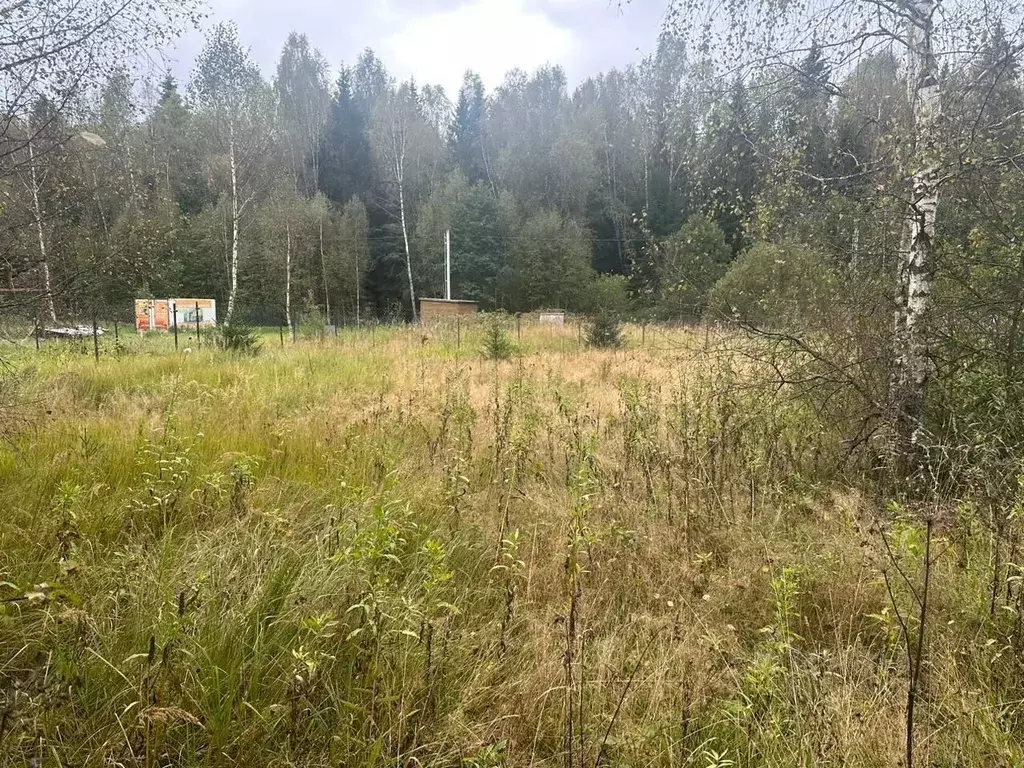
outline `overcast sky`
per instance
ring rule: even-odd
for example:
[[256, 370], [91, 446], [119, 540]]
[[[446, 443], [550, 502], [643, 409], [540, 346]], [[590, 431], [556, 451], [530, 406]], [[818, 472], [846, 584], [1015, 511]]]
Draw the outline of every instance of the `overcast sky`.
[[[442, 84], [453, 98], [466, 68], [480, 72], [489, 91], [502, 81], [505, 71], [517, 67], [530, 71], [549, 62], [565, 68], [571, 87], [590, 75], [637, 60], [653, 48], [669, 0], [451, 0], [207, 0], [212, 13], [207, 25], [226, 20], [236, 21], [243, 44], [247, 44], [269, 78], [274, 72], [277, 58], [290, 30], [306, 33], [312, 44], [321, 50], [335, 71], [341, 62], [352, 63], [364, 47], [373, 47], [393, 75], [402, 80], [414, 75], [418, 83]], [[192, 63], [203, 42], [202, 32], [189, 34], [171, 54], [173, 70], [182, 82], [187, 82]]]

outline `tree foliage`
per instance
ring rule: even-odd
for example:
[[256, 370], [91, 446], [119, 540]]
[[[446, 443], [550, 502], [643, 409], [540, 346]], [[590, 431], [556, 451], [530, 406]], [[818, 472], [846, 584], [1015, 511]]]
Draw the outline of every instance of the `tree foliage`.
[[824, 254], [805, 245], [790, 243], [775, 244], [759, 243], [743, 253], [715, 286], [710, 298], [710, 310], [719, 318], [733, 318], [741, 322], [763, 328], [805, 329], [820, 326], [819, 321], [829, 313], [838, 287], [838, 275]]

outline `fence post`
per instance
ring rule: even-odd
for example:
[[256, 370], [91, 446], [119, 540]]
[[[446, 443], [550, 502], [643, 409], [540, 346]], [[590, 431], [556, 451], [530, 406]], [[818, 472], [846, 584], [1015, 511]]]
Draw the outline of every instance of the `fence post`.
[[176, 305], [172, 305], [171, 309], [173, 317], [173, 325], [174, 337], [175, 351], [178, 351], [179, 347], [179, 333], [177, 319]]
[[284, 326], [280, 324], [279, 329], [280, 344], [283, 349], [284, 346]]
[[197, 349], [201, 350], [202, 346], [201, 337], [200, 318], [199, 309], [199, 303], [196, 301], [195, 306], [196, 322], [197, 344]]
[[646, 320], [642, 325], [642, 341], [641, 346], [645, 348], [646, 334]]
[[99, 361], [99, 354], [98, 331], [98, 324], [97, 317], [94, 310], [93, 317], [93, 329], [94, 351], [95, 359], [98, 364]]
[[457, 317], [457, 350], [461, 348], [461, 317]]
[[119, 324], [117, 320], [115, 319], [114, 323], [115, 343], [119, 342]]
[[521, 314], [517, 313], [516, 317], [517, 331], [517, 341], [521, 344]]

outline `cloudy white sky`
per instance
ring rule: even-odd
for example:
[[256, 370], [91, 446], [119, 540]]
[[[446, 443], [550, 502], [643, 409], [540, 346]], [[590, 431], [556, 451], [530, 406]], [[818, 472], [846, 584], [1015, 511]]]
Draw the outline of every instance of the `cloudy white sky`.
[[[488, 90], [499, 84], [507, 70], [517, 67], [530, 71], [546, 63], [563, 65], [571, 85], [603, 70], [635, 61], [652, 50], [669, 0], [429, 0], [207, 0], [212, 14], [206, 25], [229, 19], [238, 23], [240, 36], [269, 77], [273, 73], [279, 52], [290, 30], [306, 33], [335, 69], [343, 61], [352, 63], [363, 48], [372, 47], [384, 61], [391, 73], [401, 80], [414, 75], [418, 83], [440, 83], [453, 95], [467, 67], [479, 71]], [[185, 82], [195, 57], [202, 45], [202, 33], [192, 33], [171, 54], [173, 71]]]

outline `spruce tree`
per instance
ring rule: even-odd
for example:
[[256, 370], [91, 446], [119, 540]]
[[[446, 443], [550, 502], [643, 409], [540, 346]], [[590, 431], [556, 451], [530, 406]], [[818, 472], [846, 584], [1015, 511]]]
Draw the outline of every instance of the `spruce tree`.
[[457, 101], [455, 119], [451, 139], [452, 151], [457, 164], [471, 184], [487, 180], [488, 176], [485, 158], [484, 134], [486, 111], [483, 83], [479, 75], [471, 71], [466, 71]]
[[359, 108], [353, 95], [351, 70], [343, 66], [340, 72], [332, 102], [324, 139], [321, 147], [320, 178], [321, 189], [332, 202], [343, 205], [356, 196], [367, 199], [371, 184], [372, 161], [365, 117]]

